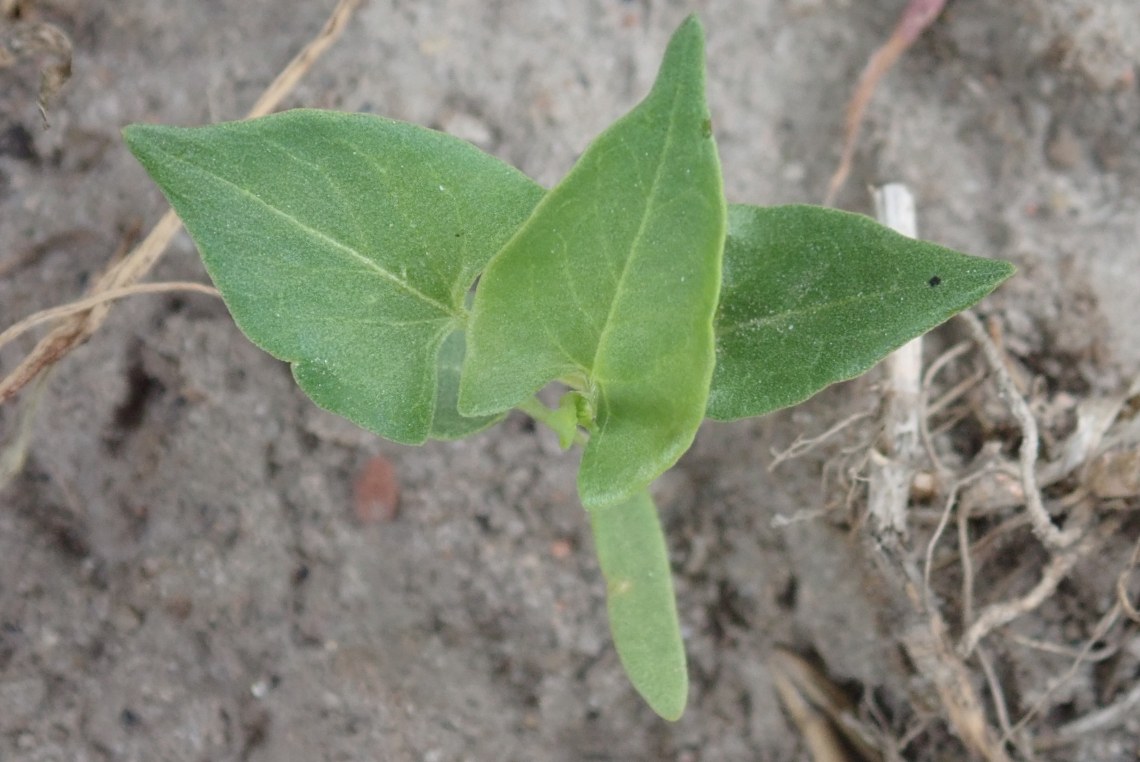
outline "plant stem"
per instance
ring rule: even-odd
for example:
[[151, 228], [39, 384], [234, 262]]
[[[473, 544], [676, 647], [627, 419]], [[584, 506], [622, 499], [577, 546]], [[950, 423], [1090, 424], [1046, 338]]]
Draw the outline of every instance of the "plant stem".
[[518, 410], [528, 415], [533, 419], [548, 426], [558, 434], [561, 441], [579, 445], [584, 447], [588, 439], [587, 435], [572, 421], [563, 416], [559, 410], [553, 410], [549, 408], [535, 397], [531, 397], [522, 401], [516, 406]]

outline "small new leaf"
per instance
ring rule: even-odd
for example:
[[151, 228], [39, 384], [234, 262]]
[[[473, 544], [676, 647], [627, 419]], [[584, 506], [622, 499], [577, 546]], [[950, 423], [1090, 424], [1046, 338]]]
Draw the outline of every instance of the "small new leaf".
[[259, 119], [192, 129], [135, 125], [124, 130], [129, 147], [164, 192], [199, 247], [207, 269], [239, 326], [255, 344], [291, 364], [298, 383], [316, 403], [392, 440], [416, 445], [430, 436], [459, 437], [486, 426], [494, 417], [462, 418], [454, 409], [463, 338], [453, 339], [441, 356], [444, 341], [465, 327], [464, 299], [475, 277], [532, 210], [544, 191], [522, 174], [464, 142], [432, 130], [368, 115], [299, 110]]
[[687, 701], [688, 683], [685, 653], [678, 620], [667, 549], [656, 507], [644, 489], [623, 503], [589, 511], [600, 568], [606, 583], [608, 612], [612, 636], [621, 662], [632, 684], [656, 713], [670, 721], [680, 719]]
[[703, 417], [714, 360], [712, 320], [717, 300], [726, 211], [716, 147], [706, 128], [709, 117], [704, 95], [703, 33], [695, 17], [688, 20], [674, 33], [653, 90], [642, 103], [602, 134], [588, 149], [568, 175], [540, 202], [533, 215], [490, 263], [476, 292], [458, 408], [465, 415], [491, 415], [515, 406], [553, 379], [566, 380], [593, 400], [597, 418], [583, 456], [578, 485], [583, 505], [590, 508], [621, 502], [642, 489], [677, 460], [689, 446]]
[[707, 413], [712, 419], [729, 420], [757, 416], [803, 401], [830, 384], [859, 376], [894, 350], [983, 298], [1015, 271], [1008, 262], [968, 256], [934, 244], [905, 237], [861, 215], [813, 206], [756, 207], [732, 204], [729, 211], [729, 229], [724, 256], [724, 276], [716, 321], [717, 359]]

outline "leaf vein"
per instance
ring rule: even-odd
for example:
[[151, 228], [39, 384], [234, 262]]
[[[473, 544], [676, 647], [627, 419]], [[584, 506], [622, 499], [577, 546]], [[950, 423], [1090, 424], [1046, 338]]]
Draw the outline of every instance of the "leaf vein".
[[367, 267], [386, 280], [401, 288], [413, 296], [438, 309], [449, 316], [458, 318], [462, 316], [453, 309], [426, 294], [349, 245], [324, 232], [310, 226], [227, 178], [212, 172], [180, 156], [171, 154], [172, 160], [188, 166], [194, 171], [206, 175], [227, 186], [308, 235], [319, 240], [348, 255]]
[[747, 330], [769, 326], [787, 319], [813, 316], [831, 309], [856, 305], [867, 302], [881, 301], [885, 298], [910, 290], [902, 286], [897, 286], [884, 291], [880, 291], [867, 295], [857, 295], [840, 299], [832, 300], [801, 308], [792, 308], [734, 323], [718, 323], [717, 334], [722, 335], [727, 335]]
[[591, 370], [597, 370], [600, 359], [604, 356], [604, 348], [610, 333], [616, 308], [621, 299], [626, 280], [640, 249], [639, 245], [646, 232], [648, 221], [652, 215], [651, 210], [655, 205], [658, 187], [661, 182], [663, 173], [674, 137], [674, 130], [677, 122], [676, 113], [682, 102], [680, 87], [675, 87], [672, 93], [672, 101], [666, 134], [658, 156], [657, 164], [649, 190], [644, 196], [645, 202], [637, 230], [629, 246], [630, 254], [624, 261], [615, 292], [610, 304], [595, 351], [595, 355], [591, 364]]

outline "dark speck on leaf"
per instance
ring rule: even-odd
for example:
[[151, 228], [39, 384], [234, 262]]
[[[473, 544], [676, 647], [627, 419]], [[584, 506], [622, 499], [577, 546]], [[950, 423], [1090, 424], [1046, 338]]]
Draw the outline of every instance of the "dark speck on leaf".
[[928, 282], [930, 287], [936, 287], [940, 285], [942, 281], [940, 277], [936, 275], [930, 278]]

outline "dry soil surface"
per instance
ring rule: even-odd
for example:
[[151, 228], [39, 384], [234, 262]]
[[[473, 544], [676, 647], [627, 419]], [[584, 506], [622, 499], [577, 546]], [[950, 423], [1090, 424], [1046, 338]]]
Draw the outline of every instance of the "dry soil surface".
[[[880, 371], [756, 422], [704, 427], [692, 452], [654, 488], [666, 522], [692, 678], [689, 712], [675, 725], [658, 720], [628, 687], [608, 639], [603, 589], [574, 487], [575, 459], [521, 416], [467, 441], [405, 448], [381, 441], [316, 408], [294, 387], [286, 367], [250, 345], [214, 298], [174, 293], [122, 301], [98, 335], [59, 364], [38, 407], [26, 466], [0, 493], [0, 760], [797, 760], [810, 754], [774, 691], [778, 646], [805, 657], [843, 693], [888, 759], [964, 759], [966, 742], [933, 666], [905, 644], [941, 613], [945, 663], [962, 665], [962, 690], [977, 697], [992, 740], [1018, 721], [1004, 752], [1016, 759], [1136, 760], [1140, 747], [1140, 632], [1124, 604], [1140, 596], [1140, 572], [1117, 583], [1140, 533], [1135, 491], [1106, 489], [1081, 466], [1046, 487], [1045, 504], [1058, 522], [1087, 529], [1088, 542], [1062, 582], [964, 656], [954, 650], [982, 609], [1032, 590], [1055, 558], [1027, 527], [1014, 461], [1022, 433], [972, 344], [933, 380], [933, 398], [966, 382], [949, 404], [930, 412], [932, 448], [946, 469], [922, 462], [929, 489], [917, 490], [901, 555], [919, 569], [956, 478], [993, 465], [986, 493], [962, 500], [930, 553], [931, 598], [915, 603], [872, 541], [864, 483], [877, 430]], [[980, 307], [1042, 429], [1042, 462], [1059, 463], [1093, 399], [1112, 408], [1140, 370], [1140, 8], [1134, 0], [956, 0], [887, 77], [873, 100], [854, 172], [838, 205], [867, 212], [867, 185], [902, 180], [917, 194], [921, 236], [968, 252], [1013, 260], [1021, 273]], [[669, 34], [690, 11], [700, 12], [708, 34], [710, 99], [730, 200], [755, 203], [820, 202], [839, 154], [845, 101], [868, 55], [888, 36], [904, 0], [545, 1], [369, 0], [340, 41], [289, 97], [287, 104], [373, 112], [452, 131], [551, 185], [597, 133], [646, 92]], [[73, 76], [41, 122], [34, 63], [0, 69], [0, 324], [79, 297], [112, 257], [162, 214], [162, 197], [123, 147], [118, 131], [130, 122], [201, 124], [239, 117], [331, 11], [332, 0], [24, 0], [0, 8], [60, 26], [74, 44]], [[362, 525], [353, 511], [353, 481], [377, 454], [393, 464], [403, 495], [396, 519]], [[152, 277], [206, 280], [191, 242], [179, 236]], [[871, 413], [807, 453], [771, 469], [773, 453], [858, 413]], [[927, 363], [968, 336], [954, 321], [927, 340]], [[27, 393], [0, 409], [0, 442], [12, 442]], [[1138, 405], [1125, 400], [1113, 413], [1128, 477], [1128, 427]], [[0, 352], [0, 371], [9, 372], [36, 338], [28, 335]]]

